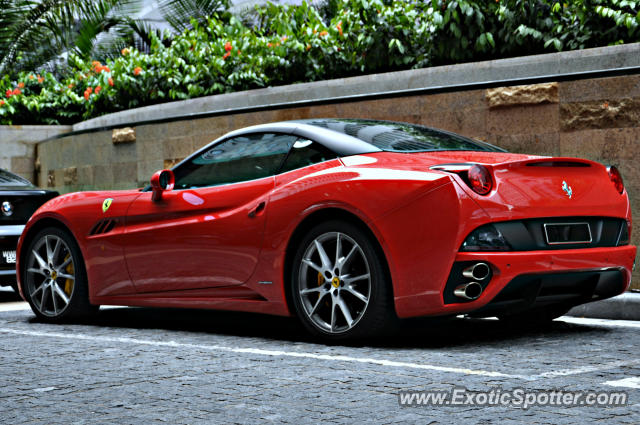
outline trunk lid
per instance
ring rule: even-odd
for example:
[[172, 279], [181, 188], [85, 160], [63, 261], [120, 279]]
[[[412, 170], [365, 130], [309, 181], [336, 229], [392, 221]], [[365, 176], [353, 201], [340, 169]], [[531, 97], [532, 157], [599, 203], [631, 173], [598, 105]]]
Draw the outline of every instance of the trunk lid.
[[526, 217], [593, 216], [627, 217], [629, 207], [626, 191], [620, 194], [611, 181], [606, 167], [596, 162], [573, 158], [537, 158], [533, 159], [518, 159], [506, 162], [483, 164], [488, 168], [494, 179], [494, 188], [487, 196], [481, 196], [472, 191], [464, 181], [464, 172], [458, 173], [465, 191], [471, 194], [478, 203], [492, 218], [511, 219]]

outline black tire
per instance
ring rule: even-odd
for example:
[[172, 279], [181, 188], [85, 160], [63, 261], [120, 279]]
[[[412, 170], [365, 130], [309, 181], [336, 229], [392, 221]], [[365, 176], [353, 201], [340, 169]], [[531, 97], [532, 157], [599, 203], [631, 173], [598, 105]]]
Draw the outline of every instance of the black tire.
[[573, 307], [569, 306], [564, 306], [549, 306], [542, 308], [538, 308], [512, 314], [509, 314], [498, 316], [499, 319], [506, 322], [516, 324], [524, 324], [532, 326], [538, 326], [547, 324], [555, 319], [564, 315]]
[[[55, 323], [86, 317], [95, 313], [100, 307], [90, 304], [86, 271], [82, 254], [74, 238], [68, 232], [56, 227], [49, 227], [39, 231], [29, 244], [22, 267], [23, 285], [23, 291], [25, 298], [38, 318], [46, 322]], [[67, 299], [65, 304], [65, 295]]]
[[[391, 285], [376, 241], [358, 226], [344, 221], [334, 220], [318, 224], [305, 235], [299, 243], [292, 263], [290, 281], [295, 312], [306, 329], [314, 335], [327, 340], [353, 339], [380, 335], [392, 329], [397, 320], [394, 309]], [[318, 262], [323, 263], [316, 241], [321, 245], [327, 257], [333, 257], [332, 266], [321, 265], [322, 272], [317, 268], [303, 262], [306, 254], [316, 267]], [[342, 249], [342, 256], [336, 255], [339, 245]], [[356, 279], [366, 275], [368, 270], [369, 279]], [[332, 247], [332, 237], [335, 237], [335, 247]], [[352, 324], [348, 323], [346, 309]], [[344, 252], [351, 251], [350, 257]], [[303, 289], [310, 294], [302, 294]]]

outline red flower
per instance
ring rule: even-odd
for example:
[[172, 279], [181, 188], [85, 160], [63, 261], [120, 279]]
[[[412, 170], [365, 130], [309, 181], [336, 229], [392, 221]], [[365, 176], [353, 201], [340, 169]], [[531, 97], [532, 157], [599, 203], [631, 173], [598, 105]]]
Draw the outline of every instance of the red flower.
[[11, 89], [7, 89], [5, 93], [8, 98], [12, 96], [13, 94], [13, 93]]
[[42, 83], [44, 80], [44, 78], [40, 76], [38, 76], [38, 83]]
[[241, 50], [238, 49], [237, 52], [238, 56], [242, 55], [241, 54]]
[[34, 79], [34, 76], [33, 75], [29, 75], [29, 79], [32, 80]]
[[328, 32], [326, 30], [322, 30], [324, 31], [321, 31], [318, 35], [321, 37], [328, 35]]
[[6, 103], [5, 102], [4, 100], [0, 100], [0, 106], [2, 106]]
[[85, 90], [84, 95], [85, 100], [89, 100], [89, 98], [92, 92], [92, 88], [90, 87], [89, 87]]
[[74, 84], [69, 84], [68, 87], [70, 89], [72, 89], [74, 86]]
[[18, 85], [19, 88], [24, 88], [24, 86], [25, 86], [23, 82], [19, 82]]
[[95, 90], [95, 94], [98, 94], [102, 89], [102, 87], [98, 85], [99, 86], [96, 86]]
[[225, 46], [224, 47], [224, 48], [226, 52], [230, 52], [232, 49], [232, 44], [230, 42], [226, 42]]
[[142, 71], [142, 68], [138, 67], [137, 66], [134, 70], [134, 74], [135, 76], [139, 75]]
[[337, 30], [338, 29], [340, 37], [341, 36], [343, 36], [342, 22], [340, 21], [336, 26]]
[[273, 47], [273, 44], [272, 43], [268, 43], [267, 45], [269, 48]]
[[[97, 64], [94, 65], [94, 71], [97, 73], [106, 72], [104, 71], [109, 72], [111, 71], [109, 67], [101, 65], [98, 61]], [[94, 63], [96, 63], [95, 60]]]
[[128, 55], [130, 52], [131, 51], [127, 48], [125, 48], [121, 50], [121, 54], [124, 56]]
[[281, 39], [282, 42], [284, 43], [288, 38], [287, 36], [283, 36]]
[[231, 54], [232, 53], [228, 52], [223, 55], [223, 59], [226, 60]]
[[12, 93], [14, 95], [19, 95], [21, 94], [21, 90], [19, 88], [15, 88]]
[[108, 83], [112, 88], [114, 85], [114, 83], [112, 78], [110, 76], [108, 79]]

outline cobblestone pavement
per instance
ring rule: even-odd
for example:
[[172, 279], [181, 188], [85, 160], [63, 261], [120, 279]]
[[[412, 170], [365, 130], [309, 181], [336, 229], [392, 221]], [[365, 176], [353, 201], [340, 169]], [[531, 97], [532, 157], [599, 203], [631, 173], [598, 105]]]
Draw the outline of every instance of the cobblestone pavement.
[[[18, 304], [9, 304], [13, 311], [0, 311], [0, 424], [25, 423], [61, 424], [107, 423], [294, 423], [348, 423], [369, 421], [376, 423], [489, 423], [499, 418], [500, 423], [640, 423], [640, 360], [637, 348], [640, 344], [640, 322], [591, 321], [564, 317], [544, 329], [524, 330], [493, 320], [410, 321], [392, 338], [350, 344], [328, 345], [312, 340], [293, 319], [240, 313], [122, 308], [101, 310], [97, 318], [84, 323], [49, 325], [37, 322], [31, 312]], [[407, 390], [450, 390], [459, 386], [474, 391], [496, 390], [508, 391], [520, 388], [526, 391], [628, 391], [628, 405], [616, 407], [582, 407], [537, 406], [526, 409], [510, 406], [444, 406], [400, 407], [398, 393]], [[0, 307], [12, 299], [2, 292]]]

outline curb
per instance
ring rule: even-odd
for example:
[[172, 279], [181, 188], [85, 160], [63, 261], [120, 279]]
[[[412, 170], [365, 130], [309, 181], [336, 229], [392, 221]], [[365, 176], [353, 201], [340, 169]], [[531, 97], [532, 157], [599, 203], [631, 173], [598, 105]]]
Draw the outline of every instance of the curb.
[[618, 296], [608, 299], [585, 304], [577, 306], [570, 310], [566, 315], [569, 316], [579, 317], [598, 318], [616, 320], [631, 320], [640, 321], [640, 293], [636, 292], [627, 292]]

